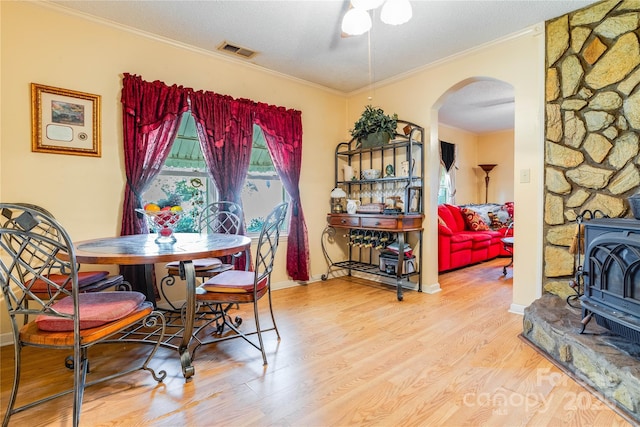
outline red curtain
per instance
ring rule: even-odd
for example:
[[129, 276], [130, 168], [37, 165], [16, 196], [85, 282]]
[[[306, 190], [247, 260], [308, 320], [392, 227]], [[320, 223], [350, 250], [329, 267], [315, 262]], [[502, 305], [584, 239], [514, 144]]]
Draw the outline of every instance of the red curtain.
[[293, 280], [309, 280], [309, 258], [308, 237], [300, 197], [299, 185], [302, 155], [302, 131], [301, 112], [259, 103], [256, 107], [256, 122], [263, 131], [271, 157], [277, 172], [285, 188], [291, 199], [291, 216], [290, 221], [287, 254], [287, 271]]
[[125, 188], [121, 235], [139, 234], [148, 232], [145, 219], [136, 214], [135, 209], [141, 207], [142, 200], [141, 195], [163, 166], [176, 135], [181, 114], [188, 109], [188, 91], [176, 85], [170, 87], [159, 81], [146, 82], [138, 76], [125, 73], [121, 100], [123, 108], [124, 157], [127, 184]]
[[[127, 184], [125, 188], [121, 232], [121, 236], [148, 233], [148, 228], [144, 217], [136, 212], [135, 208], [141, 208], [142, 200], [141, 194], [159, 172], [167, 157], [176, 135], [181, 114], [188, 109], [187, 96], [188, 92], [181, 87], [174, 85], [170, 87], [159, 81], [151, 82], [143, 81], [139, 76], [124, 74], [121, 102], [123, 107], [124, 159]], [[147, 277], [144, 266], [121, 266], [120, 271], [136, 290], [145, 293], [148, 300], [153, 300], [148, 284], [150, 279], [157, 299], [159, 295], [153, 271], [149, 266], [151, 278]]]
[[196, 120], [196, 126], [203, 154], [209, 173], [216, 185], [221, 200], [231, 201], [242, 205], [241, 192], [249, 167], [251, 155], [253, 132], [253, 120], [252, 101], [241, 99], [236, 100], [229, 96], [221, 95], [210, 92], [197, 91], [191, 94], [191, 111]]
[[[253, 133], [253, 120], [252, 101], [241, 99], [236, 100], [229, 96], [221, 95], [210, 92], [199, 91], [191, 93], [191, 111], [194, 116], [200, 144], [209, 174], [214, 181], [219, 194], [219, 200], [235, 202], [242, 206], [241, 193], [246, 178], [250, 163]], [[239, 269], [244, 269], [247, 260], [244, 255], [235, 260], [234, 265]], [[240, 234], [245, 234], [245, 225], [241, 224]]]

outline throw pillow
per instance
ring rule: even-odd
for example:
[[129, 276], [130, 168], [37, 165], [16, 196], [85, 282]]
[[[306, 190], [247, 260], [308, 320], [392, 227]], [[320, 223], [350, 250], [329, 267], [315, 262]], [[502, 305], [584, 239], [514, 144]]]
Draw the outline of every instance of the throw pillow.
[[465, 222], [468, 228], [473, 231], [486, 231], [490, 230], [489, 226], [483, 220], [478, 213], [473, 210], [466, 208], [462, 208], [461, 210], [464, 216]]
[[492, 212], [489, 212], [488, 215], [491, 221], [490, 226], [491, 230], [498, 230], [508, 225], [508, 220], [507, 222], [503, 222], [498, 215]]
[[503, 208], [504, 206], [504, 210], [506, 210], [510, 218], [513, 218], [514, 214], [514, 202], [505, 202]]

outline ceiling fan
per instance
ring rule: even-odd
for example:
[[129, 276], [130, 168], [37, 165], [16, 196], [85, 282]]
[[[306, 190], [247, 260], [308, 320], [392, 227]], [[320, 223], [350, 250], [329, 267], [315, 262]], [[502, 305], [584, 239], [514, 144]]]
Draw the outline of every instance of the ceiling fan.
[[412, 8], [409, 0], [350, 0], [350, 5], [342, 20], [341, 28], [343, 37], [357, 36], [365, 33], [369, 31], [372, 25], [372, 21], [370, 11], [382, 6], [380, 13], [380, 18], [382, 22], [391, 25], [400, 25], [409, 21], [412, 16]]

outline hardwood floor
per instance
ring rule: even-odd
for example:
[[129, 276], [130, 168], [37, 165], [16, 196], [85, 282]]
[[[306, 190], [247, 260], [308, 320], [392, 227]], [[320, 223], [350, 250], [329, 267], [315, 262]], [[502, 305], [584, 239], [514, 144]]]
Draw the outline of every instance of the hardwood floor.
[[[200, 349], [195, 356], [195, 378], [185, 384], [176, 352], [162, 348], [151, 365], [168, 371], [165, 381], [159, 385], [143, 370], [85, 391], [81, 425], [226, 426], [256, 425], [313, 426], [379, 425], [384, 426], [629, 426], [627, 421], [566, 375], [519, 338], [523, 317], [508, 312], [512, 296], [510, 273], [506, 279], [500, 276], [504, 258], [440, 276], [442, 292], [431, 295], [407, 291], [403, 302], [397, 302], [394, 289], [361, 279], [336, 279], [273, 292], [274, 304], [282, 339], [279, 343], [272, 332], [264, 334], [269, 364], [263, 368], [260, 352], [239, 339]], [[62, 365], [67, 353], [28, 348], [24, 352], [23, 377], [19, 403], [49, 390], [69, 386], [71, 374]], [[10, 425], [49, 426], [69, 426], [72, 400], [69, 395], [12, 416]], [[150, 348], [129, 345], [103, 352], [97, 348], [91, 352], [92, 376], [101, 375]], [[1, 348], [1, 410], [3, 415], [12, 379], [12, 346]], [[249, 328], [251, 315], [245, 311], [243, 328]]]

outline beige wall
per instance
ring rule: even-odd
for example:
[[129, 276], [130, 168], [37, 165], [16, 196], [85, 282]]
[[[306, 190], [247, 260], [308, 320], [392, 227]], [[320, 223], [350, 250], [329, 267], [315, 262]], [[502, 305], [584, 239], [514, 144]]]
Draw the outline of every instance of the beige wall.
[[519, 183], [513, 178], [513, 190], [515, 205], [515, 215], [519, 222], [528, 225], [518, 229], [518, 238], [516, 242], [513, 284], [513, 302], [510, 309], [519, 312], [541, 294], [542, 208], [542, 172], [544, 137], [542, 125], [543, 121], [544, 70], [544, 27], [542, 23], [510, 38], [498, 41], [407, 75], [400, 79], [381, 84], [373, 90], [350, 94], [348, 116], [350, 122], [355, 120], [365, 105], [371, 103], [381, 107], [388, 113], [396, 113], [402, 118], [420, 124], [429, 129], [431, 142], [427, 154], [426, 165], [427, 175], [425, 192], [426, 210], [423, 268], [423, 287], [429, 291], [438, 291], [436, 214], [439, 152], [439, 130], [437, 124], [437, 109], [444, 101], [447, 95], [472, 81], [487, 78], [499, 79], [513, 85], [515, 92], [514, 171], [530, 170], [530, 183]]
[[498, 165], [491, 171], [488, 195], [488, 202], [502, 203], [513, 200], [514, 131], [510, 130], [481, 134], [477, 134], [439, 123], [438, 127], [439, 139], [456, 145], [456, 158], [455, 183], [456, 189], [455, 204], [485, 203], [485, 172], [477, 165], [482, 164], [494, 164]]
[[[172, 44], [68, 14], [54, 8], [26, 2], [0, 2], [2, 96], [0, 152], [0, 201], [19, 201], [40, 204], [52, 212], [67, 228], [74, 239], [79, 240], [119, 234], [124, 182], [120, 93], [122, 72], [139, 74], [147, 81], [157, 80], [288, 107], [303, 111], [304, 145], [301, 184], [302, 202], [308, 227], [311, 258], [311, 274], [316, 278], [327, 269], [321, 252], [319, 238], [329, 206], [328, 197], [333, 181], [333, 153], [336, 142], [344, 138], [347, 127], [345, 123], [346, 99], [343, 95], [218, 56]], [[102, 95], [102, 157], [96, 158], [31, 152], [30, 82]], [[272, 280], [285, 286], [289, 280], [283, 268], [285, 252], [283, 248]], [[3, 308], [1, 334], [9, 331], [6, 315]]]
[[[514, 130], [512, 130], [482, 134], [478, 136], [478, 155], [477, 164], [494, 164], [498, 165], [489, 173], [488, 201], [498, 203], [513, 201], [514, 193], [513, 189], [514, 175]], [[481, 203], [485, 201], [485, 173], [482, 169], [475, 166], [474, 172], [478, 178], [479, 185], [477, 186], [478, 202]]]

